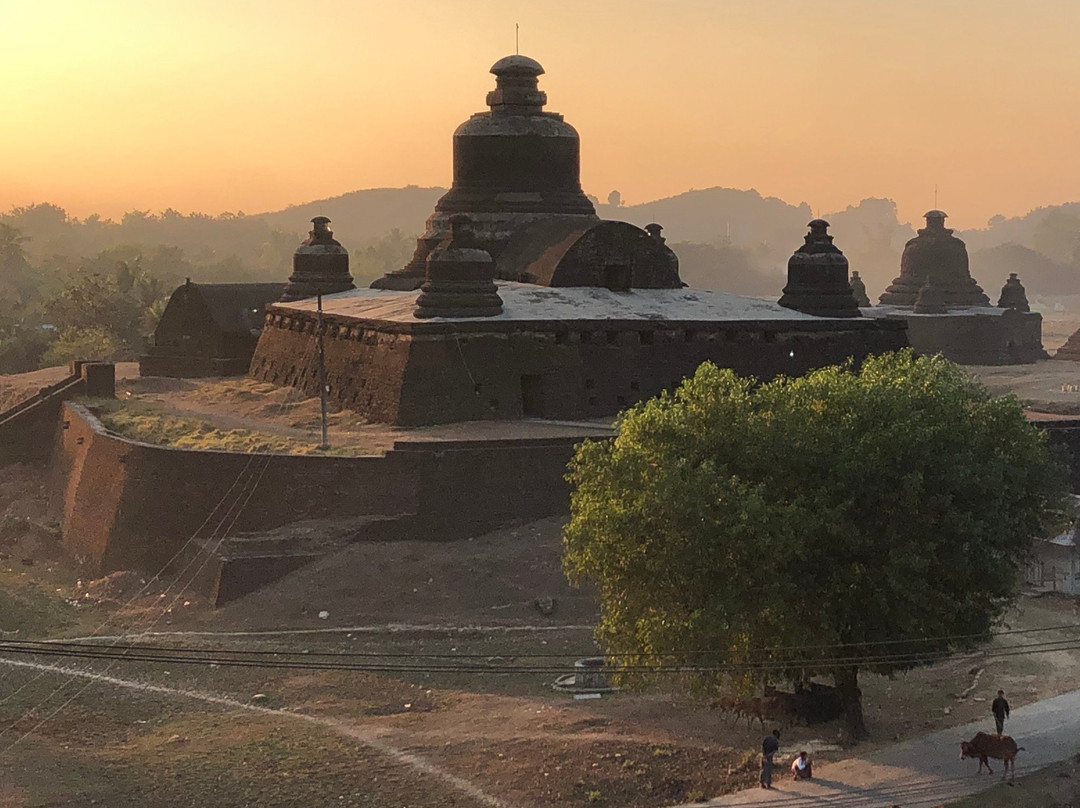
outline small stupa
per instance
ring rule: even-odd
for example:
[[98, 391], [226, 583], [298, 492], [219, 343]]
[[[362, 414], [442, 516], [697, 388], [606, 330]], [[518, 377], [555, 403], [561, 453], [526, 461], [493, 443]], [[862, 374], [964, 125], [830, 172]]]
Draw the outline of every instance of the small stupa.
[[295, 251], [293, 259], [293, 270], [280, 302], [287, 302], [347, 291], [355, 288], [349, 269], [349, 253], [334, 237], [329, 227], [331, 220], [323, 215], [311, 220], [313, 227], [308, 238]]
[[851, 271], [850, 286], [857, 303], [860, 308], [871, 307], [872, 305], [867, 293], [866, 287], [857, 270]]
[[1053, 358], [1057, 359], [1080, 362], [1080, 328], [1073, 333], [1064, 345], [1058, 349]]
[[948, 310], [944, 296], [938, 287], [929, 276], [920, 290], [913, 307], [914, 314], [946, 314]]
[[778, 302], [782, 306], [809, 314], [826, 317], [857, 317], [862, 315], [848, 278], [848, 261], [840, 249], [833, 244], [833, 237], [827, 234], [829, 223], [821, 219], [815, 219], [809, 223], [804, 245], [796, 250], [788, 262], [788, 281]]
[[474, 246], [475, 242], [468, 216], [456, 215], [450, 219], [451, 235], [428, 255], [426, 261], [426, 280], [418, 297], [414, 316], [418, 318], [447, 317], [484, 317], [498, 315], [502, 310], [502, 302], [494, 282], [494, 267], [490, 254]]
[[1024, 287], [1020, 281], [1017, 273], [1011, 273], [1003, 287], [997, 304], [997, 308], [1008, 309], [1023, 312], [1030, 312], [1030, 307]]

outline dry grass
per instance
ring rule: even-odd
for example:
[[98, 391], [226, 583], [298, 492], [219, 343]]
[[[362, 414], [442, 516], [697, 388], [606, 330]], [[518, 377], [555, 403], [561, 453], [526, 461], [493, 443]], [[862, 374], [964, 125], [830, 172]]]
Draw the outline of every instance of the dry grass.
[[347, 455], [352, 453], [346, 446], [322, 452], [313, 442], [273, 433], [242, 429], [221, 429], [197, 418], [174, 414], [144, 401], [94, 401], [93, 410], [107, 429], [126, 438], [156, 445], [193, 450], [216, 450], [245, 453], [314, 454]]

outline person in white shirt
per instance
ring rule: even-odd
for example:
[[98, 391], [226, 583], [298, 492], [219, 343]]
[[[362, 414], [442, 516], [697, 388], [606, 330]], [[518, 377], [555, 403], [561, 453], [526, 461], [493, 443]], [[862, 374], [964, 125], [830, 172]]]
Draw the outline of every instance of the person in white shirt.
[[806, 751], [801, 751], [798, 757], [793, 760], [791, 767], [792, 779], [797, 780], [807, 779], [812, 779], [812, 764], [809, 759]]

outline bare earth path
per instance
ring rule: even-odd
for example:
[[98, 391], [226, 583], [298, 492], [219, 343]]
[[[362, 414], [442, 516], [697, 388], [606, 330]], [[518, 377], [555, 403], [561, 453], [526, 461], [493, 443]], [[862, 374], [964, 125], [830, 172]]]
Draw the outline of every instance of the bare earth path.
[[[756, 789], [740, 792], [704, 804], [710, 806], [765, 805], [774, 808], [877, 808], [931, 806], [988, 788], [998, 782], [1002, 767], [999, 761], [992, 762], [994, 776], [977, 775], [978, 762], [973, 760], [959, 761], [959, 741], [969, 739], [978, 731], [992, 731], [992, 720], [988, 715], [987, 720], [939, 732], [887, 748], [862, 759], [852, 759], [816, 767], [814, 782], [793, 782], [785, 776], [795, 750], [782, 748], [773, 790]], [[1080, 751], [1080, 690], [1016, 708], [1006, 726], [1006, 733], [1014, 737], [1024, 749], [1019, 755], [1017, 771], [1023, 774], [1066, 759]]]

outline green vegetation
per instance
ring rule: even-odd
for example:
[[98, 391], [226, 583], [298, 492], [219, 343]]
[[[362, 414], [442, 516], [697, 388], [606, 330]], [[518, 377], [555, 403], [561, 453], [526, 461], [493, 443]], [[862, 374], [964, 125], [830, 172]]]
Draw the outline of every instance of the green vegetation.
[[982, 641], [1016, 595], [1017, 571], [1034, 537], [1060, 516], [1066, 479], [1063, 465], [1013, 397], [995, 398], [960, 368], [938, 357], [916, 358], [905, 352], [869, 359], [858, 373], [849, 366], [824, 368], [797, 379], [780, 378], [764, 385], [706, 363], [674, 393], [638, 405], [622, 416], [616, 439], [582, 444], [571, 465], [572, 517], [565, 531], [564, 568], [574, 583], [595, 583], [603, 610], [596, 638], [628, 668], [621, 677], [629, 685], [653, 682], [655, 666], [688, 663], [729, 667], [694, 677], [692, 685], [749, 690], [765, 682], [831, 676], [837, 685], [852, 738], [865, 734], [858, 677], [861, 670], [890, 675]]
[[0, 632], [8, 633], [17, 632], [24, 637], [38, 637], [47, 636], [72, 623], [73, 617], [63, 601], [49, 597], [28, 587], [20, 586], [15, 581], [4, 581], [0, 577]]

